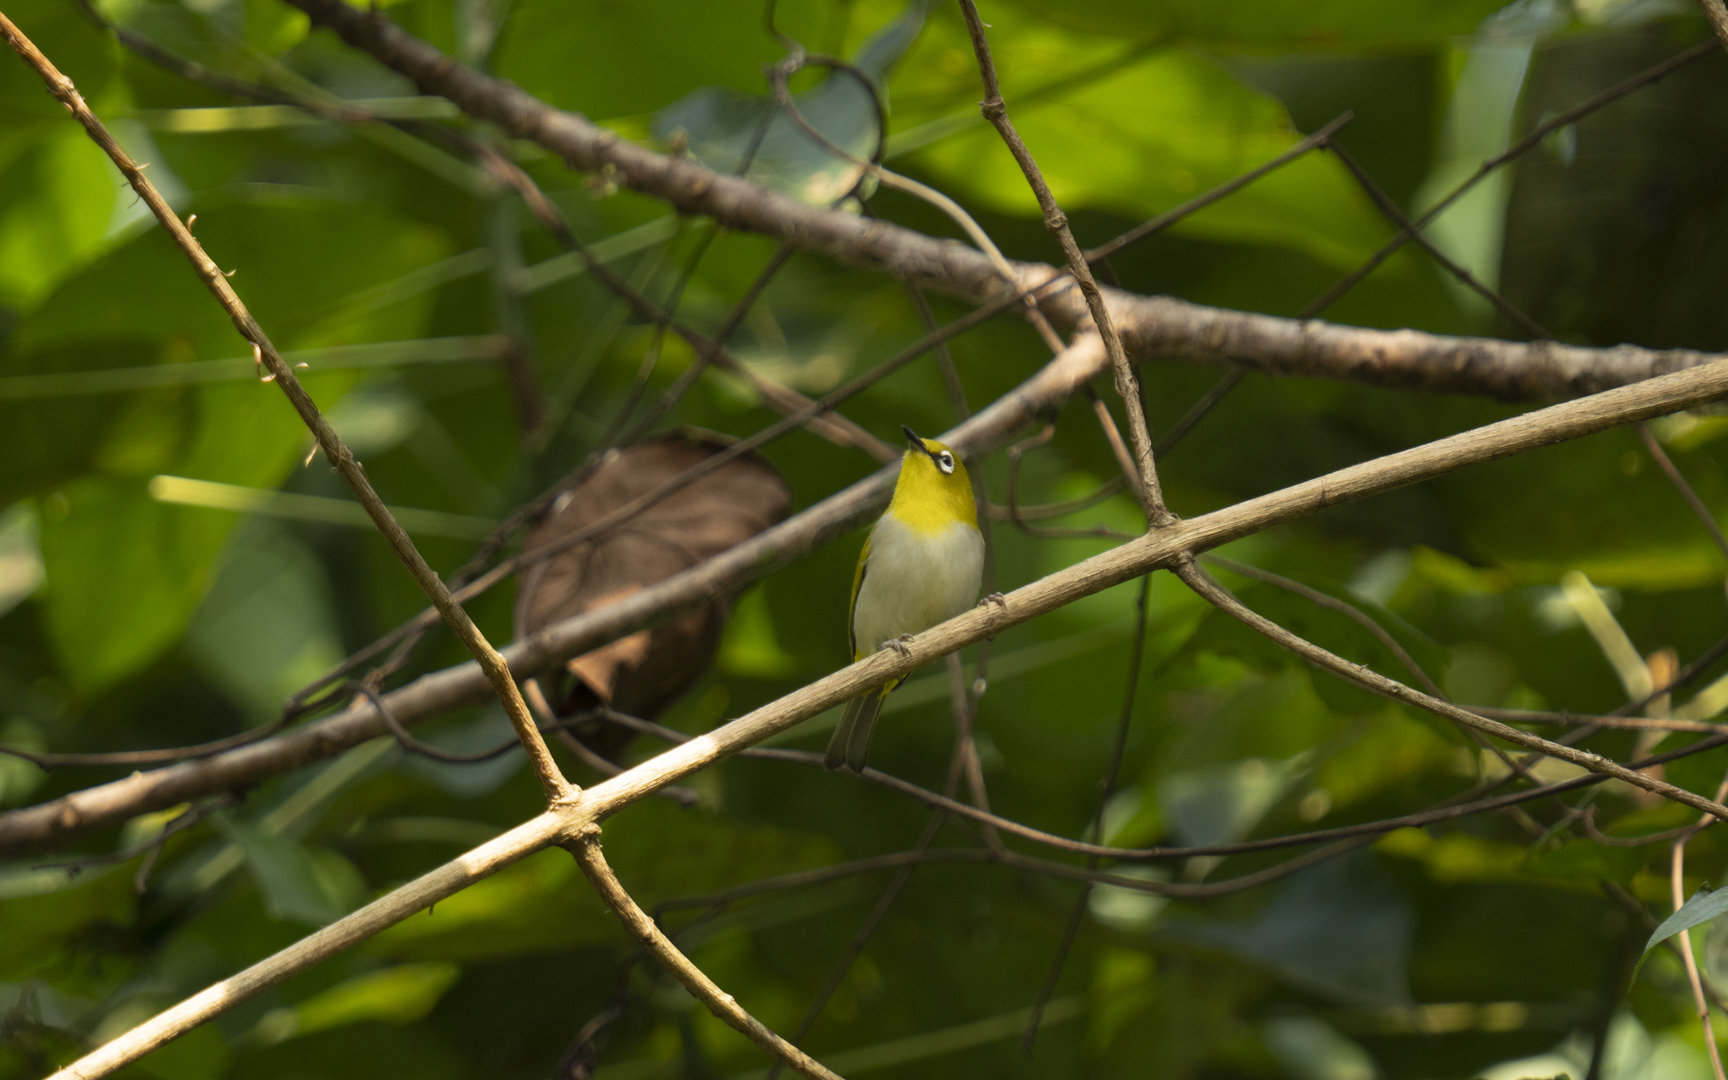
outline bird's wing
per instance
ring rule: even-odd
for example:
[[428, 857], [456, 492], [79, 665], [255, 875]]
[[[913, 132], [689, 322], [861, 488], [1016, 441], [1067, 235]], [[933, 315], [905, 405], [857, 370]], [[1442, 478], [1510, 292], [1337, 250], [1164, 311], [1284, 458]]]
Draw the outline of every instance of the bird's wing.
[[857, 650], [855, 620], [857, 601], [866, 572], [871, 552], [871, 541], [874, 529], [863, 546], [855, 572], [850, 599], [847, 625], [849, 645], [855, 661], [862, 658]]

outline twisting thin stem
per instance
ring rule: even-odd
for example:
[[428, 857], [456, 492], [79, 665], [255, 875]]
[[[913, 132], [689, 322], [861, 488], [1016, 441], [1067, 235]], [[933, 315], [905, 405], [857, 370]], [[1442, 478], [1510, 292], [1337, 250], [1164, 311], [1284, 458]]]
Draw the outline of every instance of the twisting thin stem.
[[251, 343], [260, 369], [269, 368], [268, 381], [275, 381], [315, 437], [324, 454], [346, 480], [380, 532], [485, 672], [522, 742], [549, 801], [556, 802], [571, 798], [574, 789], [563, 777], [539, 733], [507, 665], [421, 555], [370, 484], [361, 465], [331, 427], [221, 271], [145, 175], [86, 104], [71, 80], [60, 72], [11, 21], [0, 12], [0, 34], [43, 79], [52, 95], [62, 102], [119, 169], [194, 266], [197, 274], [219, 301], [242, 336]]
[[[1678, 948], [1693, 995], [1696, 1010], [1715, 1080], [1728, 1080], [1714, 1033], [1709, 1003], [1704, 992], [1702, 979], [1692, 947], [1688, 930], [1682, 928], [1676, 936]], [[1685, 904], [1683, 884], [1686, 837], [1676, 841], [1671, 847], [1670, 868], [1671, 898], [1676, 912]]]
[[1117, 392], [1124, 401], [1149, 523], [1154, 528], [1165, 527], [1176, 520], [1165, 506], [1155, 467], [1153, 443], [1141, 400], [1138, 382], [1089, 264], [1041, 172], [1006, 112], [983, 24], [973, 0], [960, 0], [984, 85], [983, 115], [995, 126], [1026, 177], [1043, 213], [1046, 227], [1059, 240], [1071, 274], [1080, 285], [1097, 332], [1101, 335], [1114, 372]]
[[600, 829], [592, 824], [564, 846], [573, 854], [585, 875], [630, 932], [697, 998], [722, 1020], [804, 1076], [822, 1080], [841, 1080], [837, 1075], [760, 1023], [677, 949], [673, 943], [621, 885], [604, 858], [599, 841]]
[[[863, 159], [832, 142], [804, 117], [790, 94], [788, 79], [790, 73], [782, 67], [770, 71], [777, 104], [803, 132], [829, 152], [858, 166], [882, 184], [918, 198], [939, 209], [958, 225], [991, 262], [1006, 283], [1013, 285], [1019, 284], [1019, 275], [986, 232], [955, 200], [936, 189], [887, 169], [877, 161]], [[1059, 336], [1036, 304], [1028, 299], [1025, 306], [1027, 317], [1043, 338], [1053, 354], [1061, 352], [1064, 346]], [[872, 97], [880, 103], [871, 85]]]

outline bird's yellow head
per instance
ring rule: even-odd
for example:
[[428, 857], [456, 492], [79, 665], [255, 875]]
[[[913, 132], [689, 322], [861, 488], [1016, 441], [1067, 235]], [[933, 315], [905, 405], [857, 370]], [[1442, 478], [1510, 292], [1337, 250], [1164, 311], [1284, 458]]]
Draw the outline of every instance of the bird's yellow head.
[[938, 532], [957, 522], [976, 528], [976, 511], [972, 487], [965, 465], [945, 444], [918, 436], [908, 427], [902, 426], [909, 442], [889, 512], [907, 525], [921, 532]]

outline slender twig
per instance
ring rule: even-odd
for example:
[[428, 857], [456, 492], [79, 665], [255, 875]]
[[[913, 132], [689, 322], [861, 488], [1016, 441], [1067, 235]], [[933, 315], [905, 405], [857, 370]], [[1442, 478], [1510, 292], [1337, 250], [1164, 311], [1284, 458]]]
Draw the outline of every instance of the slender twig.
[[[1138, 616], [1127, 669], [1126, 680], [1118, 722], [1104, 774], [1099, 783], [1099, 800], [1090, 824], [1090, 832], [1095, 842], [1104, 843], [1107, 839], [1103, 833], [1105, 813], [1115, 793], [1122, 761], [1126, 750], [1143, 660], [1149, 616], [1148, 605], [1152, 575], [1142, 577], [1137, 603]], [[1079, 890], [1047, 976], [1034, 1003], [1022, 1040], [1023, 1051], [1031, 1055], [1046, 1006], [1053, 994], [1078, 932], [1092, 893], [1091, 883], [1085, 883]], [[1087, 870], [1098, 869], [1099, 857], [1094, 855], [1087, 858]]]
[[502, 656], [495, 650], [423, 557], [376, 493], [360, 465], [322, 414], [213, 260], [89, 107], [73, 85], [4, 14], [0, 14], [0, 35], [43, 79], [52, 95], [61, 101], [114, 163], [191, 262], [198, 276], [216, 297], [242, 336], [252, 343], [256, 359], [275, 381], [390, 545], [483, 669], [524, 745], [548, 800], [566, 800], [572, 793], [540, 735]]
[[[712, 337], [698, 333], [672, 316], [694, 258], [666, 305], [657, 305], [599, 258], [576, 236], [561, 209], [539, 187], [527, 172], [494, 149], [478, 143], [476, 149], [494, 176], [517, 191], [541, 225], [556, 238], [565, 249], [581, 257], [590, 274], [660, 330], [672, 329], [710, 364], [748, 381], [770, 406], [784, 414], [808, 410], [810, 399], [751, 370], [723, 346], [736, 321]], [[812, 418], [805, 424], [811, 431], [839, 445], [857, 447], [885, 461], [898, 458], [899, 451], [893, 450], [852, 422], [838, 415], [824, 415]], [[766, 280], [759, 280], [746, 297], [751, 301]]]
[[[1052, 577], [1070, 579], [1056, 586], [1050, 578], [1012, 594], [1001, 609], [975, 609], [913, 640], [904, 657], [885, 651], [587, 790], [576, 803], [559, 804], [526, 823], [381, 898], [282, 951], [170, 1008], [55, 1074], [52, 1080], [94, 1080], [244, 1001], [513, 862], [560, 841], [659, 788], [856, 695], [871, 685], [896, 677], [999, 626], [1002, 619], [1049, 610], [1076, 597], [1068, 588], [1085, 579], [1083, 590], [1096, 591], [1132, 577], [1133, 573], [1091, 573], [1118, 558], [1119, 550], [1092, 558], [1087, 572], [1064, 571]], [[1150, 882], [1118, 875], [1095, 875], [1083, 869], [1011, 853], [979, 849], [977, 859], [1164, 895], [1196, 897], [1222, 894], [1216, 885]], [[1247, 888], [1357, 846], [1376, 830], [1368, 830], [1262, 872], [1229, 881], [1230, 889]], [[1518, 793], [1488, 802], [1507, 805], [1526, 798], [1601, 783], [1607, 770], [1549, 786], [1548, 792]], [[1631, 764], [1638, 769], [1728, 743], [1728, 732], [1679, 751]], [[1446, 808], [1405, 819], [1413, 825], [1492, 807], [1486, 803], [1472, 808]], [[1127, 545], [1162, 551], [1175, 530], [1164, 530]], [[954, 812], [965, 813], [974, 808], [955, 803]], [[1190, 531], [1203, 517], [1177, 528]], [[1145, 573], [1152, 563], [1133, 568]]]
[[1534, 338], [1552, 340], [1553, 336], [1544, 327], [1476, 277], [1466, 268], [1449, 257], [1420, 231], [1364, 168], [1340, 145], [1328, 139], [1327, 149], [1341, 161], [1373, 203], [1390, 222], [1404, 231], [1445, 270], [1467, 287], [1473, 290]]
[[27, 761], [45, 770], [72, 767], [135, 766], [175, 762], [212, 755], [258, 742], [279, 731], [307, 710], [291, 709], [275, 720], [236, 735], [193, 745], [152, 750], [85, 753], [44, 753], [0, 745], [0, 753]]
[[[1028, 451], [1048, 445], [1055, 433], [1055, 423], [1047, 422], [1038, 433], [1010, 446], [1007, 451], [1008, 467], [1008, 482], [1006, 516], [1023, 534], [1040, 539], [1079, 538], [1131, 538], [1101, 524], [1088, 528], [1053, 528], [1030, 525], [1018, 501], [1019, 478], [1022, 458]], [[1072, 512], [1103, 500], [1095, 496], [1103, 492], [1113, 493], [1131, 485], [1138, 492], [1137, 479], [1131, 469], [1121, 473], [1094, 495], [1070, 504], [1057, 504], [1056, 509], [1062, 513]], [[1045, 508], [1047, 512], [1043, 516], [1057, 516]]]
[[1369, 631], [1423, 686], [1431, 696], [1442, 699], [1446, 696], [1438, 685], [1385, 627], [1354, 605], [1297, 581], [1260, 568], [1217, 555], [1208, 555], [1204, 561], [1233, 573], [1272, 585], [1301, 596], [1315, 604], [1344, 614]]
[[1245, 607], [1190, 561], [1175, 561], [1171, 568], [1184, 583], [1216, 607], [1318, 667], [1323, 668], [1381, 696], [1428, 711], [1460, 725], [1627, 782], [1668, 799], [1697, 808], [1728, 821], [1728, 807], [1630, 769], [1596, 755], [1544, 739], [1488, 719], [1411, 688], [1336, 655], [1296, 635]]
[[[777, 104], [806, 134], [829, 152], [856, 165], [884, 185], [914, 196], [939, 209], [958, 225], [991, 262], [1006, 283], [1011, 285], [1019, 279], [1013, 266], [981, 226], [952, 198], [932, 187], [889, 170], [875, 160], [864, 160], [835, 144], [805, 119], [790, 94], [787, 71], [777, 67], [770, 72]], [[1064, 345], [1037, 305], [1028, 299], [1025, 313], [1053, 353], [1060, 353]], [[871, 85], [872, 97], [881, 104]]]
[[1725, 45], [1728, 41], [1706, 41], [1613, 86], [1573, 108], [1545, 120], [1499, 155], [1483, 161], [1473, 173], [1405, 227], [1365, 262], [1334, 285], [1317, 303], [1317, 310], [1323, 310], [1358, 283], [1414, 237], [1423, 228], [1494, 171], [1541, 143], [1547, 136], [1572, 124], [1634, 91], [1661, 79], [1681, 67]]
[[[556, 541], [508, 559], [453, 590], [460, 603], [472, 599], [526, 567], [619, 526], [679, 490], [798, 427], [808, 427], [827, 419], [841, 420], [831, 409], [916, 359], [928, 349], [1006, 309], [1015, 301], [1011, 298], [978, 310], [920, 340], [893, 357], [815, 402], [797, 396], [801, 404], [779, 422], [729, 446], [579, 530], [563, 535]], [[381, 669], [388, 674], [401, 665], [404, 651], [426, 630], [438, 624], [437, 609], [428, 609], [314, 680], [290, 699], [291, 706], [310, 693], [341, 677], [391, 643], [403, 642], [396, 656]], [[600, 459], [595, 454], [587, 465], [512, 516], [493, 536], [501, 537], [539, 517], [561, 492], [572, 489]], [[885, 450], [876, 456], [897, 462], [901, 452]], [[877, 446], [885, 445], [858, 428], [861, 438]], [[477, 569], [475, 558], [463, 570]], [[864, 445], [857, 438], [851, 444]]]
[[[1353, 825], [1219, 845], [1131, 848], [1118, 848], [1059, 836], [967, 804], [871, 767], [854, 777], [897, 792], [990, 829], [1074, 855], [1123, 862], [1162, 862], [1204, 858], [1218, 858], [1374, 836], [1402, 828], [1425, 826], [1507, 808], [1600, 784], [1607, 777], [1592, 773], [1506, 795], [1479, 799], [1483, 786], [1466, 791], [1432, 809]], [[1629, 769], [1642, 769], [1700, 754], [1728, 742], [1728, 730], [1718, 729], [1713, 736], [1690, 746], [1623, 763]], [[774, 761], [822, 768], [821, 753], [777, 748], [750, 748], [733, 755], [740, 759]], [[692, 737], [651, 722], [605, 710], [600, 713], [605, 720], [676, 743], [686, 742]]]
[[[807, 1006], [793, 1037], [793, 1044], [801, 1044], [847, 976], [872, 937], [908, 884], [921, 859], [912, 859], [901, 865], [830, 970], [827, 978]], [[920, 853], [928, 850], [945, 819], [945, 814], [939, 811], [930, 817], [912, 851]], [[778, 1063], [769, 1070], [767, 1080], [774, 1080], [779, 1071]]]
[[[1687, 929], [1681, 929], [1675, 936], [1688, 981], [1693, 993], [1695, 1007], [1714, 1076], [1718, 1080], [1728, 1080], [1714, 1033], [1709, 1003], [1706, 999], [1700, 974]], [[1686, 902], [1683, 883], [1685, 848], [1690, 836], [1685, 836], [1673, 842], [1670, 855], [1670, 888], [1673, 907], [1677, 913]], [[1728, 792], [1728, 778], [1717, 791], [1718, 801]], [[1713, 822], [1708, 817], [1694, 826], [1693, 832]]]
[[988, 509], [989, 517], [994, 520], [1009, 520], [1018, 523], [1068, 515], [1089, 508], [1107, 500], [1126, 488], [1127, 484], [1126, 478], [1118, 474], [1105, 481], [1094, 491], [1088, 495], [1055, 503], [1029, 505], [1000, 505], [992, 503]]
[[195, 826], [211, 814], [240, 805], [245, 800], [239, 793], [229, 793], [204, 803], [190, 806], [170, 820], [154, 835], [128, 848], [106, 855], [84, 856], [66, 861], [39, 865], [34, 869], [65, 869], [69, 878], [75, 877], [90, 866], [123, 863], [142, 855], [147, 856], [134, 875], [135, 892], [145, 894], [149, 872], [157, 857], [172, 837]]
[[1725, 730], [1723, 725], [1705, 721], [1676, 720], [1646, 717], [1627, 717], [1469, 705], [1467, 707], [1483, 716], [1508, 722], [1559, 725], [1588, 725], [1597, 728], [1672, 732], [1713, 733]]
[[1239, 367], [1232, 369], [1214, 383], [1158, 442], [1154, 452], [1160, 456], [1166, 453], [1178, 442], [1238, 384], [1246, 374], [1245, 370]]
[[1714, 515], [1670, 458], [1646, 423], [1640, 422], [1635, 428], [1648, 451], [1670, 481], [1690, 506], [1724, 556], [1728, 558], [1728, 541]]
[[599, 842], [599, 827], [590, 825], [565, 844], [589, 880], [639, 943], [657, 958], [687, 990], [722, 1020], [804, 1076], [825, 1080], [839, 1080], [839, 1076], [761, 1024], [683, 955], [652, 919], [647, 916], [619, 882], [604, 858]]
[[721, 348], [754, 306], [780, 269], [784, 267], [796, 250], [791, 244], [782, 244], [772, 255], [723, 323], [711, 337], [706, 347], [699, 351], [696, 359], [663, 394], [655, 406], [625, 432], [620, 441], [628, 443], [640, 438], [662, 417], [671, 411], [686, 392], [708, 368]]
[[1697, 831], [1691, 824], [1659, 832], [1630, 837], [1615, 837], [1602, 833], [1595, 823], [1596, 805], [1589, 805], [1575, 817], [1582, 826], [1584, 832], [1593, 842], [1611, 847], [1639, 847], [1668, 842], [1680, 837], [1690, 836]]
[[1024, 174], [1042, 210], [1046, 228], [1060, 241], [1069, 270], [1081, 287], [1095, 330], [1101, 335], [1115, 376], [1116, 389], [1127, 410], [1136, 468], [1150, 527], [1163, 528], [1176, 520], [1166, 508], [1156, 472], [1152, 439], [1141, 401], [1138, 381], [1128, 361], [1121, 338], [1087, 261], [1036, 162], [1013, 125], [1001, 95], [983, 23], [973, 0], [960, 0], [984, 87], [983, 114], [996, 128]]
[[1268, 174], [1294, 161], [1317, 147], [1333, 145], [1332, 138], [1355, 118], [1353, 111], [1347, 110], [1327, 124], [1266, 163], [1231, 179], [1172, 209], [1156, 216], [1105, 243], [1084, 252], [1085, 258], [1089, 263], [1101, 263], [1107, 267], [1110, 256], [1130, 245], [1164, 230], [1194, 213], [1223, 199]]

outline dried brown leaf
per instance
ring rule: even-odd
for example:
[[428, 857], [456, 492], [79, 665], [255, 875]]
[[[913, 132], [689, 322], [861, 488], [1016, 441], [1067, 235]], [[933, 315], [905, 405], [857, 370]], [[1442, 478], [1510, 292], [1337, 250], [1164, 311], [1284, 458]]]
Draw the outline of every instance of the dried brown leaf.
[[[617, 602], [643, 588], [696, 565], [784, 519], [791, 508], [791, 491], [771, 463], [747, 454], [684, 487], [617, 526], [565, 550], [524, 572], [520, 583], [516, 615], [517, 635], [529, 634], [549, 624]], [[547, 688], [547, 697], [558, 715], [570, 716], [602, 704], [629, 715], [652, 718], [686, 690], [710, 664], [733, 599], [724, 596], [701, 608], [687, 611], [655, 628], [635, 633], [566, 662], [567, 676]], [[613, 452], [582, 484], [558, 498], [548, 516], [529, 533], [525, 550], [532, 552], [586, 527], [725, 449], [730, 440], [708, 432], [680, 431]], [[597, 732], [583, 739], [602, 754], [615, 753], [626, 740], [605, 738]]]

